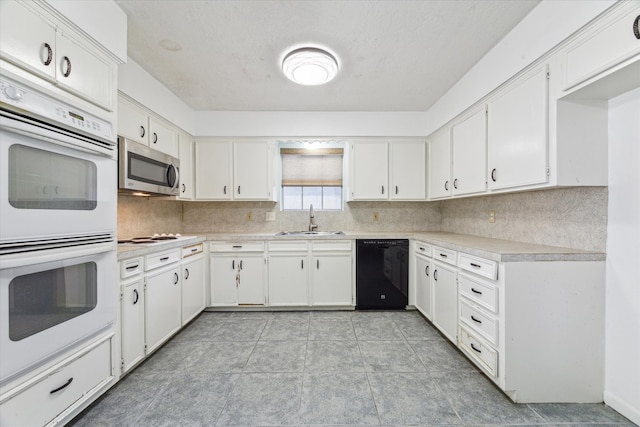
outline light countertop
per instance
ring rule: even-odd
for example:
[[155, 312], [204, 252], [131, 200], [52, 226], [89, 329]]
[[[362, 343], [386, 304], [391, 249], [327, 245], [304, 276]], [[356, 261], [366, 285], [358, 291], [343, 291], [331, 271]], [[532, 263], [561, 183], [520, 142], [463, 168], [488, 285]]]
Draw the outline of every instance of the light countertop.
[[380, 233], [364, 232], [345, 232], [345, 235], [322, 235], [318, 236], [280, 235], [273, 233], [203, 233], [193, 236], [147, 244], [118, 244], [118, 260], [126, 259], [151, 253], [195, 244], [206, 241], [244, 242], [255, 241], [304, 240], [341, 240], [370, 239], [381, 238], [388, 239], [393, 238], [417, 240], [434, 245], [500, 262], [555, 261], [603, 261], [606, 257], [605, 253], [534, 244], [476, 236], [442, 232], [384, 232]]

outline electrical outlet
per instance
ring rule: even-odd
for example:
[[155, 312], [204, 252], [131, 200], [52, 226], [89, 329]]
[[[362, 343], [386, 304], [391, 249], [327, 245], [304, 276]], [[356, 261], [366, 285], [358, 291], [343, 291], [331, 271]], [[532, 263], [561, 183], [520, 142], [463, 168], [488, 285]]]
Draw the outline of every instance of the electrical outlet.
[[489, 222], [491, 223], [495, 223], [495, 213], [494, 211], [490, 211], [489, 216]]
[[375, 222], [379, 221], [379, 213], [377, 212], [373, 212], [373, 221]]
[[252, 212], [248, 212], [247, 215], [247, 221], [252, 221], [253, 219], [253, 214]]
[[275, 221], [275, 212], [266, 212], [266, 221]]

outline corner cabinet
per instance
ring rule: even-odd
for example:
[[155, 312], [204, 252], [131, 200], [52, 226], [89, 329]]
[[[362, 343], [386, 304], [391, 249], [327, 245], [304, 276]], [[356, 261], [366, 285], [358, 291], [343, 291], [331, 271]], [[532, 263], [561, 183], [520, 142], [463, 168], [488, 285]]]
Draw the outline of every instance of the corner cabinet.
[[274, 148], [272, 142], [262, 140], [224, 141], [202, 138], [195, 141], [195, 199], [217, 201], [236, 200], [275, 201], [273, 172]]
[[425, 200], [426, 194], [426, 147], [424, 141], [411, 141], [399, 140], [390, 142], [368, 141], [359, 141], [351, 144], [350, 163], [350, 200], [395, 200], [400, 201]]
[[549, 75], [548, 68], [545, 64], [536, 68], [521, 77], [488, 104], [488, 123], [487, 127], [489, 180], [488, 185], [490, 190], [518, 187], [545, 183], [548, 179], [548, 117], [549, 113], [548, 84]]
[[66, 91], [84, 99], [108, 111], [115, 111], [117, 85], [117, 64], [91, 40], [71, 29], [57, 19], [45, 4], [33, 2], [21, 2], [10, 0], [3, 0], [0, 4], [0, 57], [31, 73], [49, 81]]

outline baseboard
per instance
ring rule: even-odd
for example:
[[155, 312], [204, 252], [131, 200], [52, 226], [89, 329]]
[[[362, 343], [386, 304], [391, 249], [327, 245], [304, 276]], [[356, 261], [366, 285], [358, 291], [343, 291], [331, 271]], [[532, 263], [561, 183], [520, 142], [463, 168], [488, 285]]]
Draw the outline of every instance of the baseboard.
[[629, 404], [629, 403], [615, 395], [605, 390], [604, 393], [604, 400], [605, 404], [629, 419], [629, 420], [638, 425], [640, 425], [640, 408], [635, 408]]

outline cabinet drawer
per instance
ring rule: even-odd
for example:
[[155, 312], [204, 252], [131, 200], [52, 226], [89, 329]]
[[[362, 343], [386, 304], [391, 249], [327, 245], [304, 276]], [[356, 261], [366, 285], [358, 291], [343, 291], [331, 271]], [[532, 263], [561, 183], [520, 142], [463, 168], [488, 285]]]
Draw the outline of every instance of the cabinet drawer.
[[460, 301], [460, 320], [494, 345], [497, 345], [498, 341], [498, 320], [492, 316], [483, 312], [479, 309], [473, 306], [463, 298]]
[[215, 242], [210, 244], [209, 248], [210, 252], [264, 252], [264, 242]]
[[464, 328], [460, 327], [459, 330], [459, 346], [476, 364], [493, 377], [497, 377], [498, 373], [498, 352], [468, 331]]
[[463, 273], [458, 275], [459, 290], [460, 294], [486, 309], [494, 313], [498, 313], [498, 299], [499, 291], [497, 287], [491, 284], [480, 281]]
[[203, 245], [204, 244], [200, 243], [198, 244], [185, 247], [182, 248], [182, 258], [183, 258], [199, 254], [203, 252]]
[[181, 249], [177, 248], [170, 251], [165, 251], [160, 253], [148, 255], [145, 258], [145, 271], [147, 271], [177, 262], [180, 260], [180, 250]]
[[268, 250], [271, 252], [291, 252], [308, 251], [308, 245], [307, 241], [283, 241], [279, 242], [268, 242]]
[[134, 259], [124, 260], [120, 262], [120, 277], [123, 279], [137, 275], [143, 272], [143, 258], [132, 258]]
[[432, 247], [430, 244], [418, 241], [417, 241], [415, 242], [414, 243], [414, 249], [416, 254], [420, 254], [429, 257], [433, 256], [432, 255]]
[[88, 398], [94, 393], [88, 394], [92, 389], [112, 377], [111, 366], [111, 340], [108, 339], [89, 351], [84, 351], [63, 366], [55, 366], [49, 371], [40, 376], [33, 384], [17, 394], [9, 398], [0, 405], [0, 425], [7, 426], [40, 426], [45, 425], [84, 396]]
[[488, 260], [463, 253], [460, 253], [458, 265], [461, 269], [469, 271], [492, 280], [496, 280], [497, 276], [498, 266], [497, 262]]
[[432, 253], [433, 258], [442, 262], [447, 263], [451, 265], [456, 265], [456, 257], [457, 253], [455, 251], [437, 246], [433, 246], [432, 250], [433, 254]]
[[352, 251], [352, 244], [351, 240], [337, 240], [335, 241], [311, 241], [311, 247], [312, 251]]

